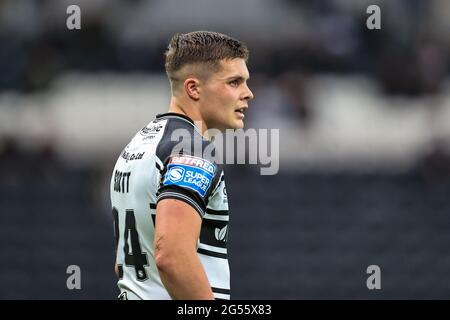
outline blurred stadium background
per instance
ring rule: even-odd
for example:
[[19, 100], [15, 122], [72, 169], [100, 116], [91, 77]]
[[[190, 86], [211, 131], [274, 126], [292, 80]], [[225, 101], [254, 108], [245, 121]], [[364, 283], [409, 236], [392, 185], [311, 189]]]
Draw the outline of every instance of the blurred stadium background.
[[[0, 0], [0, 275], [1, 299], [114, 299], [118, 293], [113, 269], [114, 243], [109, 198], [109, 178], [117, 155], [135, 132], [168, 107], [169, 92], [161, 55], [172, 33], [204, 29], [225, 32], [245, 41], [252, 51], [249, 63], [252, 78], [249, 83], [256, 97], [248, 112], [247, 128], [280, 128], [280, 174], [262, 177], [254, 166], [228, 166], [227, 185], [231, 200], [230, 256], [233, 299], [373, 299], [450, 298], [450, 2], [446, 0], [333, 0], [319, 1], [285, 0], [210, 1], [142, 0], [115, 1], [97, 0]], [[81, 7], [81, 31], [66, 29], [66, 8], [73, 3]], [[366, 267], [373, 264], [381, 266], [381, 290], [366, 289]], [[82, 290], [66, 289], [66, 267], [80, 265]], [[367, 6], [374, 4], [381, 8], [381, 30], [366, 29]]]

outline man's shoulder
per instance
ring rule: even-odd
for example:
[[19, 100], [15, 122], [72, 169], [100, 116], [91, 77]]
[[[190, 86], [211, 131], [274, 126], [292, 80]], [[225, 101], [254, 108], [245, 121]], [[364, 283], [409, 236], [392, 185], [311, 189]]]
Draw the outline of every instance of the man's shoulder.
[[[209, 161], [214, 162], [214, 160], [210, 155], [211, 151], [215, 154], [215, 148], [211, 141], [204, 138], [199, 130], [192, 121], [179, 116], [167, 116], [165, 117], [156, 119], [149, 124], [150, 128], [156, 126], [164, 131], [159, 142], [156, 150], [156, 154], [161, 161], [163, 162], [172, 156], [186, 155], [198, 158], [202, 158]], [[160, 124], [163, 119], [165, 121], [163, 125]]]

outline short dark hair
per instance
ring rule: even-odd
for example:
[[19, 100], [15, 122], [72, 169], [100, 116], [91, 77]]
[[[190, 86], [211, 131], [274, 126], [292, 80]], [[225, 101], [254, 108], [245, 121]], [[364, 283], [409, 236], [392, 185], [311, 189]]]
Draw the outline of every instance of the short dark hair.
[[249, 51], [244, 43], [231, 37], [221, 33], [206, 31], [196, 31], [184, 34], [175, 34], [172, 38], [165, 53], [165, 67], [167, 75], [171, 81], [177, 80], [174, 74], [185, 65], [189, 64], [202, 63], [208, 64], [213, 69], [219, 67], [219, 60], [227, 59], [242, 58], [247, 62], [249, 55]]

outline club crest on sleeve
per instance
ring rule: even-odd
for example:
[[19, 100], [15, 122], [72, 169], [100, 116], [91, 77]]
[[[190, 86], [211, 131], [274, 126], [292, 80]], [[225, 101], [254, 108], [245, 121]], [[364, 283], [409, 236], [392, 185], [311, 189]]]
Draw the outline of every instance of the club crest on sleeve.
[[163, 184], [164, 186], [168, 186], [172, 185], [187, 188], [193, 190], [203, 197], [205, 196], [212, 183], [217, 166], [211, 162], [205, 159], [189, 156], [174, 156], [169, 161], [167, 167], [167, 171], [164, 177]]

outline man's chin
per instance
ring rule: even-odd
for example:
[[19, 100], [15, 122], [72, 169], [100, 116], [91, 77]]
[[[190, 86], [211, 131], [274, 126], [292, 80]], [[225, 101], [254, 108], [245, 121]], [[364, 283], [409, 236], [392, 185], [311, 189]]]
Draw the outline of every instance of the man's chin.
[[243, 129], [244, 127], [244, 121], [242, 120], [238, 120], [234, 122], [233, 127], [230, 128], [236, 130], [240, 129]]
[[224, 132], [227, 130], [235, 130], [242, 129], [244, 128], [244, 124], [243, 120], [235, 120], [235, 121], [227, 123], [221, 126], [217, 126], [216, 129], [218, 129], [222, 132]]

